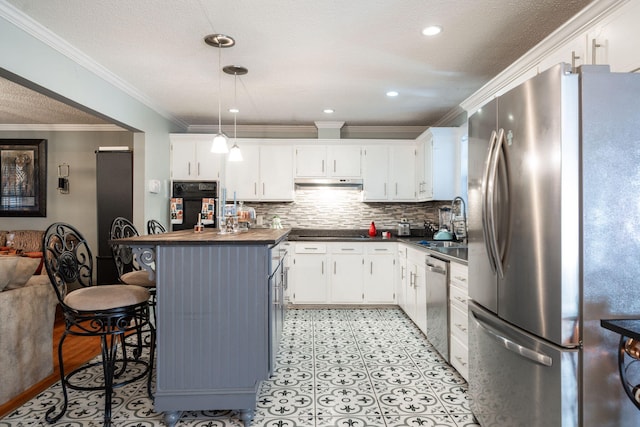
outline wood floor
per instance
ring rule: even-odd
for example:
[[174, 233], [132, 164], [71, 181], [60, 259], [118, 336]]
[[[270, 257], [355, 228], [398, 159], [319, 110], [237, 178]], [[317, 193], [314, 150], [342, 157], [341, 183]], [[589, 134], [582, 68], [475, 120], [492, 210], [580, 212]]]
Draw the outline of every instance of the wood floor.
[[[8, 402], [0, 406], [0, 419], [58, 381], [60, 374], [57, 353], [57, 348], [59, 340], [64, 330], [64, 321], [59, 309], [56, 313], [56, 317], [53, 334], [53, 349], [52, 347], [54, 366], [54, 371], [51, 375]], [[70, 372], [77, 367], [82, 365], [93, 358], [100, 353], [100, 341], [99, 337], [84, 337], [68, 336], [65, 341], [63, 356], [65, 363], [65, 371]]]

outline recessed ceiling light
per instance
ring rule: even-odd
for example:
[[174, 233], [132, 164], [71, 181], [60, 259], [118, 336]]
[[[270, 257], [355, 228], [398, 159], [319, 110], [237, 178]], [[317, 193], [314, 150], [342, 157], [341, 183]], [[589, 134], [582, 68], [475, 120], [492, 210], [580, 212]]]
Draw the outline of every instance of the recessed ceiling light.
[[231, 113], [239, 113], [239, 109], [238, 108], [232, 107], [231, 109], [230, 107], [228, 111]]
[[327, 108], [322, 111], [327, 114], [331, 114], [334, 113], [334, 110], [330, 108]]
[[429, 26], [425, 28], [422, 30], [422, 34], [426, 36], [433, 36], [438, 34], [442, 31], [442, 27], [434, 25], [433, 26]]
[[391, 97], [395, 97], [399, 95], [400, 94], [396, 91], [388, 91], [386, 94], [386, 96]]

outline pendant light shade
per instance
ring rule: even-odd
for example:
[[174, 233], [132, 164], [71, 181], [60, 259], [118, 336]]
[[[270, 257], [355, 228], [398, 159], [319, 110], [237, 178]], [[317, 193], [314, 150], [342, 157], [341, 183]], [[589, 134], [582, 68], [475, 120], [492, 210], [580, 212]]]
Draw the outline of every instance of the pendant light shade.
[[229, 151], [227, 143], [227, 138], [222, 131], [221, 120], [221, 49], [230, 47], [235, 44], [235, 40], [229, 36], [221, 34], [213, 34], [206, 36], [204, 40], [208, 45], [219, 48], [218, 53], [218, 99], [218, 133], [214, 136], [211, 148], [211, 152], [216, 153], [228, 153]]
[[238, 162], [243, 161], [243, 157], [240, 149], [238, 145], [234, 141], [234, 144], [231, 149], [229, 154], [228, 161], [233, 162]]
[[229, 150], [227, 142], [227, 138], [223, 133], [219, 133], [214, 136], [212, 144], [211, 149], [210, 151], [214, 153], [225, 153], [229, 152]]

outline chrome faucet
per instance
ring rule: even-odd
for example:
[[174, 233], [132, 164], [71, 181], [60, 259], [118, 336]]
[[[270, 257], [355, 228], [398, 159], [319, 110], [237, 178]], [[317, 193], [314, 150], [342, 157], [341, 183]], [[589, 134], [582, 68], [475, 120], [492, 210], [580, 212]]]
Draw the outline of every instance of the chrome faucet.
[[[467, 232], [466, 204], [462, 197], [457, 196], [452, 200], [451, 207], [451, 213], [452, 211], [451, 220], [452, 230], [455, 235], [457, 240], [466, 242], [468, 237]], [[462, 233], [459, 233], [460, 228], [455, 226], [454, 224], [456, 216], [456, 204], [460, 204], [462, 209], [461, 210], [463, 224]]]

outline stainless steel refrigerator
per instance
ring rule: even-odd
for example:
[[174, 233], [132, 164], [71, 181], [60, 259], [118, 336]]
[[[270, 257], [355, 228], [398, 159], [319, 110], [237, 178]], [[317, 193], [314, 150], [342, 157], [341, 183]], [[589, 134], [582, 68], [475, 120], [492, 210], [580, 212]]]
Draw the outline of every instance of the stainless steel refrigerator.
[[599, 327], [601, 318], [640, 318], [640, 74], [611, 73], [608, 66], [584, 66], [575, 74], [567, 64], [559, 64], [493, 100], [469, 118], [469, 323], [470, 389], [471, 407], [482, 426], [564, 426], [640, 426], [640, 412], [626, 396], [618, 375], [618, 335]]

